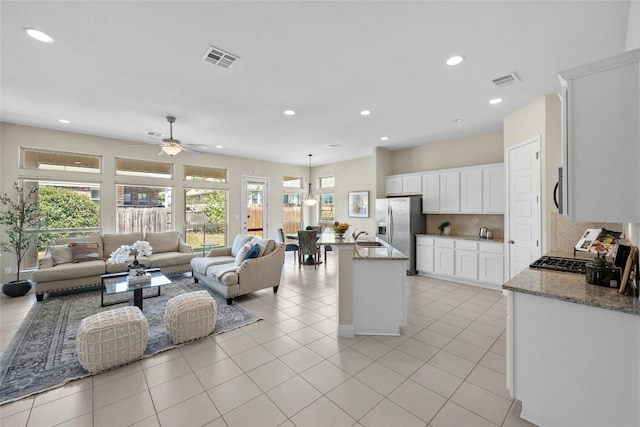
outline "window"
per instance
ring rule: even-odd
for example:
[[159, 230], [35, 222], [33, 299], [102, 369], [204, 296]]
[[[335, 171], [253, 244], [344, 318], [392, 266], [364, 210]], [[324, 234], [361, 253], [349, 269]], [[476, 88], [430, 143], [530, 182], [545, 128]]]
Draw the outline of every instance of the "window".
[[97, 234], [101, 233], [100, 185], [96, 183], [87, 183], [37, 180], [24, 180], [23, 184], [25, 188], [38, 187], [39, 230], [35, 230], [34, 237], [38, 243], [32, 246], [25, 258], [25, 268], [36, 268], [38, 259], [43, 256], [47, 247], [51, 241], [58, 238]]
[[226, 246], [227, 214], [227, 190], [199, 189], [185, 189], [185, 239], [188, 244], [191, 245], [194, 251], [202, 250], [203, 252], [210, 247], [219, 246]]
[[28, 169], [53, 170], [73, 172], [101, 173], [101, 157], [71, 153], [38, 150], [23, 148], [21, 149], [22, 161], [22, 167]]
[[155, 178], [163, 178], [170, 179], [173, 175], [173, 165], [170, 163], [156, 162], [128, 159], [116, 158], [116, 175], [148, 177]]
[[204, 181], [226, 183], [227, 181], [227, 169], [212, 168], [199, 166], [194, 166], [184, 165], [184, 179], [192, 181]]
[[171, 208], [172, 189], [168, 187], [152, 187], [148, 186], [120, 184], [116, 186], [116, 233], [145, 232], [159, 232], [168, 231], [172, 230]]
[[335, 214], [334, 193], [325, 193], [320, 195], [320, 224], [322, 229], [333, 226], [335, 219]]
[[285, 234], [290, 233], [294, 233], [303, 228], [302, 227], [301, 203], [302, 195], [293, 193], [284, 193], [283, 210], [283, 230]]
[[333, 176], [329, 176], [325, 177], [320, 177], [319, 180], [319, 187], [320, 189], [325, 188], [333, 188], [335, 185], [335, 177]]
[[303, 183], [303, 179], [300, 177], [291, 177], [285, 176], [283, 179], [283, 187], [286, 188], [293, 188], [302, 189]]

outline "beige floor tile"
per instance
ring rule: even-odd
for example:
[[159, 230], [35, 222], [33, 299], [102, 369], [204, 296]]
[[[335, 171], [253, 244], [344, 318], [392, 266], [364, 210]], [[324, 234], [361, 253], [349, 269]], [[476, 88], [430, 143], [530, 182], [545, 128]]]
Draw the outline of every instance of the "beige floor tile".
[[433, 347], [440, 349], [450, 342], [453, 338], [449, 336], [442, 334], [430, 329], [424, 329], [417, 333], [411, 338], [418, 340]]
[[344, 349], [346, 350], [341, 351], [328, 359], [329, 361], [341, 369], [352, 375], [356, 374], [367, 366], [374, 362], [373, 360], [358, 352], [350, 348]]
[[220, 417], [219, 413], [207, 394], [203, 392], [193, 397], [175, 405], [158, 413], [158, 417], [162, 426], [168, 427], [175, 426], [202, 426]]
[[354, 425], [356, 421], [343, 410], [330, 400], [325, 397], [322, 397], [295, 415], [291, 420], [295, 426], [318, 427], [349, 427]]
[[281, 322], [279, 322], [273, 325], [278, 329], [287, 334], [299, 329], [303, 328], [307, 326], [306, 324], [294, 318], [290, 318]]
[[514, 401], [504, 422], [502, 427], [535, 427], [535, 425], [519, 417], [522, 411], [522, 407], [520, 402]]
[[151, 357], [140, 360], [139, 363], [142, 369], [147, 369], [153, 366], [164, 363], [170, 360], [181, 357], [183, 355], [179, 349], [175, 348], [170, 350], [162, 352]]
[[374, 339], [371, 337], [367, 337], [350, 347], [351, 349], [355, 350], [372, 359], [376, 360], [388, 353], [393, 349], [392, 347]]
[[466, 378], [475, 366], [475, 364], [463, 358], [442, 350], [429, 360], [428, 364], [437, 367], [461, 378]]
[[310, 343], [305, 346], [312, 351], [324, 358], [328, 358], [334, 355], [340, 351], [349, 348], [343, 344], [341, 344], [336, 340], [334, 336], [325, 336], [325, 337]]
[[[92, 388], [92, 377], [88, 377], [80, 380], [73, 381], [61, 387], [47, 391], [43, 393], [36, 395], [33, 402], [33, 406], [39, 406], [53, 401], [79, 392], [85, 390]], [[94, 387], [94, 392], [93, 396], [95, 405], [95, 400], [96, 396]], [[145, 385], [144, 389], [146, 389]], [[144, 385], [144, 378], [143, 383]]]
[[248, 350], [237, 354], [233, 358], [234, 362], [244, 371], [247, 372], [267, 363], [275, 359], [274, 355], [262, 347], [260, 346]]
[[56, 425], [56, 427], [80, 427], [93, 426], [93, 422], [94, 414], [92, 413], [88, 413], [73, 419], [67, 421], [60, 424]]
[[255, 347], [259, 345], [254, 339], [247, 335], [243, 334], [222, 342], [218, 342], [218, 344], [229, 356], [233, 356], [247, 350]]
[[154, 405], [148, 391], [136, 394], [94, 411], [93, 423], [94, 427], [111, 426], [121, 426], [130, 425], [143, 420], [155, 414]]
[[246, 333], [257, 342], [261, 344], [272, 340], [281, 336], [285, 335], [283, 332], [271, 325], [266, 324], [265, 326], [259, 329], [248, 332]]
[[488, 350], [495, 342], [497, 340], [491, 337], [468, 330], [464, 330], [455, 338], [459, 339], [459, 340], [483, 349]]
[[279, 408], [287, 417], [291, 417], [304, 408], [322, 396], [322, 394], [300, 376], [297, 376], [290, 379], [269, 391], [266, 394]]
[[358, 422], [364, 427], [383, 427], [392, 426], [415, 427], [422, 427], [426, 424], [414, 415], [387, 399], [385, 399], [377, 405]]
[[234, 378], [242, 374], [243, 373], [242, 369], [236, 365], [231, 358], [227, 358], [206, 366], [195, 371], [196, 376], [204, 388], [207, 390]]
[[153, 415], [142, 420], [132, 425], [131, 427], [160, 427], [160, 423], [156, 414]]
[[405, 381], [406, 377], [396, 372], [377, 362], [374, 362], [355, 375], [355, 378], [379, 393], [385, 397], [403, 382]]
[[192, 372], [191, 368], [184, 357], [180, 355], [181, 356], [169, 360], [163, 363], [155, 365], [143, 370], [146, 381], [150, 388], [185, 375]]
[[204, 391], [204, 389], [196, 377], [192, 372], [183, 376], [161, 384], [157, 386], [150, 388], [150, 391], [156, 411], [161, 411], [194, 396]]
[[28, 397], [13, 402], [2, 405], [0, 405], [0, 419], [8, 417], [13, 415], [27, 410], [31, 410], [35, 397]]
[[262, 346], [277, 357], [280, 357], [297, 349], [303, 347], [300, 343], [292, 338], [286, 335], [285, 335], [265, 343]]
[[379, 359], [378, 362], [405, 377], [409, 377], [411, 375], [424, 364], [424, 362], [405, 353], [394, 349]]
[[506, 387], [506, 375], [485, 367], [483, 366], [476, 366], [469, 376], [465, 380], [485, 389], [506, 399], [512, 400]]
[[501, 425], [507, 414], [511, 405], [511, 400], [508, 400], [489, 392], [469, 382], [464, 382], [458, 389], [451, 398], [451, 401], [481, 416], [497, 425]]
[[[7, 416], [0, 419], [0, 426], [5, 427], [26, 427], [30, 416], [30, 410], [24, 410], [26, 411], [17, 412]], [[88, 415], [92, 416], [90, 413]]]
[[325, 395], [333, 402], [355, 419], [358, 420], [362, 417], [384, 398], [383, 396], [354, 378], [351, 378], [333, 389]]
[[447, 399], [411, 380], [407, 380], [389, 395], [388, 399], [392, 401], [396, 404], [419, 418], [425, 423], [429, 423], [431, 420], [442, 407], [446, 403]]
[[203, 367], [224, 359], [229, 356], [216, 344], [212, 341], [209, 340], [210, 344], [196, 351], [189, 352], [183, 355], [192, 370], [195, 371]]
[[421, 361], [426, 362], [438, 353], [439, 349], [438, 347], [430, 345], [418, 339], [411, 338], [399, 345], [396, 349], [405, 353]]
[[462, 383], [463, 379], [449, 373], [429, 364], [426, 364], [413, 374], [410, 379], [427, 388], [437, 393], [446, 398], [449, 398]]
[[501, 373], [506, 375], [506, 357], [490, 351], [488, 351], [479, 363], [480, 365]]
[[443, 349], [445, 351], [454, 354], [463, 358], [473, 363], [478, 363], [484, 356], [487, 352], [487, 350], [467, 343], [456, 338], [448, 343]]
[[450, 401], [449, 400], [431, 422], [429, 426], [436, 427], [458, 427], [462, 426], [485, 427], [495, 427], [495, 424], [456, 404]]
[[261, 395], [262, 392], [245, 373], [233, 379], [219, 385], [207, 391], [207, 393], [219, 412], [223, 415], [232, 410]]
[[295, 372], [285, 364], [279, 360], [273, 360], [251, 371], [247, 372], [247, 374], [258, 386], [261, 390], [265, 392], [282, 383], [295, 376]]
[[[107, 383], [133, 374], [136, 372], [142, 372], [142, 365], [140, 361], [128, 364], [117, 369], [110, 370], [90, 377], [92, 381], [94, 387], [102, 385]], [[157, 355], [152, 357], [158, 357]]]
[[263, 394], [247, 403], [223, 416], [224, 420], [229, 427], [244, 426], [248, 427], [257, 426], [266, 427], [277, 426], [286, 421], [286, 416], [277, 408], [278, 407]]
[[145, 381], [145, 377], [142, 371], [137, 371], [128, 376], [122, 377], [116, 380], [97, 386], [93, 388], [93, 398], [94, 410], [110, 405], [118, 401], [148, 390], [147, 384]]
[[87, 389], [77, 393], [55, 400], [33, 408], [29, 417], [28, 426], [40, 426], [53, 425], [61, 423], [91, 412], [92, 408], [93, 393], [92, 389]]
[[322, 361], [324, 359], [312, 351], [304, 347], [301, 347], [291, 352], [286, 354], [279, 359], [286, 364], [292, 369], [298, 373], [302, 372], [311, 367]]
[[304, 346], [312, 342], [322, 338], [326, 335], [310, 326], [307, 326], [292, 332], [287, 335], [294, 339]]
[[300, 375], [307, 381], [322, 393], [326, 393], [338, 385], [342, 383], [351, 377], [349, 374], [331, 363], [325, 360], [301, 373]]

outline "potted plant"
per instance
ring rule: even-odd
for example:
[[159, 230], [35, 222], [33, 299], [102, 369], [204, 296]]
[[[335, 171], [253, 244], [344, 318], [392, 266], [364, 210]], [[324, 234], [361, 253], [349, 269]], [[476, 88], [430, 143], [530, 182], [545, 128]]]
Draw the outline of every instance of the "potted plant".
[[13, 198], [6, 193], [0, 195], [0, 225], [5, 227], [6, 239], [0, 243], [0, 247], [3, 251], [15, 254], [16, 258], [16, 280], [3, 284], [2, 291], [9, 296], [20, 296], [26, 294], [31, 288], [32, 284], [31, 280], [24, 280], [20, 278], [22, 262], [32, 242], [32, 237], [28, 230], [35, 228], [39, 218], [36, 200], [37, 187], [33, 187], [27, 190], [16, 181], [13, 186], [17, 197]]
[[449, 235], [450, 231], [450, 222], [448, 221], [444, 221], [438, 226], [438, 230], [439, 230], [441, 235]]

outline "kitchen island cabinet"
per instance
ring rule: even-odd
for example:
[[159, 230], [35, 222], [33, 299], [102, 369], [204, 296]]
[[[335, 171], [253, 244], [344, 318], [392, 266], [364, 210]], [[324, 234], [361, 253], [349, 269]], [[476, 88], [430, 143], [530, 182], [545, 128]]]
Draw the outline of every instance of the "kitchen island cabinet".
[[640, 330], [640, 305], [637, 297], [623, 296], [613, 289], [587, 284], [583, 275], [527, 269], [503, 285], [508, 303], [507, 328], [507, 386], [513, 397], [522, 402], [522, 418], [541, 426], [636, 426], [640, 425]]

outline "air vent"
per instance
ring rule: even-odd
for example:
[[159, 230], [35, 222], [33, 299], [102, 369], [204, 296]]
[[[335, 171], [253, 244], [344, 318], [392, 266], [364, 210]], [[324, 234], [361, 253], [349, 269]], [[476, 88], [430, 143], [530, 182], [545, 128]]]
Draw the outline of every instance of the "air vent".
[[162, 138], [163, 134], [161, 132], [153, 131], [147, 131], [147, 137], [151, 139], [158, 139]]
[[205, 53], [202, 59], [205, 61], [213, 63], [213, 64], [227, 69], [231, 67], [239, 57], [233, 54], [224, 51], [220, 49], [213, 46], [210, 46]]
[[493, 79], [492, 82], [496, 87], [502, 87], [510, 85], [519, 82], [519, 80], [516, 74], [514, 73], [510, 73], [510, 74]]

